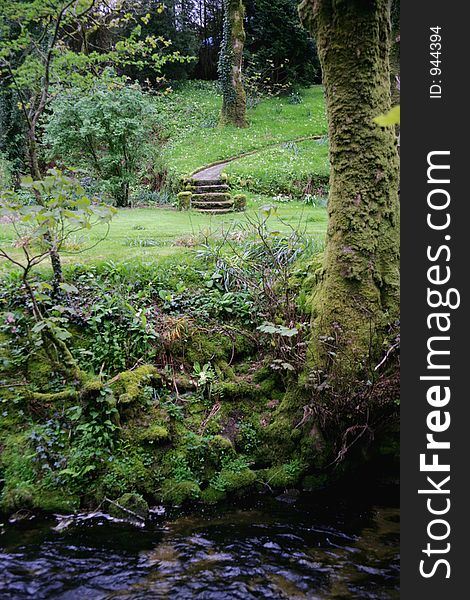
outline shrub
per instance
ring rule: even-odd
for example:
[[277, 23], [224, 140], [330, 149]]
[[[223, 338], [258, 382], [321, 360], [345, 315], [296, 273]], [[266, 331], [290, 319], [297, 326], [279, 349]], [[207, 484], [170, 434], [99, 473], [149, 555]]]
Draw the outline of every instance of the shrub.
[[51, 114], [46, 125], [46, 140], [50, 147], [50, 158], [65, 162], [70, 161], [73, 166], [83, 169], [96, 177], [103, 192], [110, 194], [118, 206], [128, 206], [131, 188], [138, 180], [141, 169], [145, 167], [151, 155], [153, 128], [153, 112], [151, 104], [138, 86], [115, 88], [110, 88], [100, 84], [87, 94], [77, 88], [61, 94], [51, 103]]

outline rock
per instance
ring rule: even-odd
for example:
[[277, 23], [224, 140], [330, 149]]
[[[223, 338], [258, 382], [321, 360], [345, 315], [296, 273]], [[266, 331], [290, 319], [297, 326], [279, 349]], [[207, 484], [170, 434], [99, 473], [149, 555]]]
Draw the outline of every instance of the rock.
[[109, 512], [110, 515], [118, 518], [137, 518], [143, 520], [147, 519], [149, 514], [149, 507], [147, 503], [141, 495], [136, 493], [126, 493], [114, 501], [110, 501]]

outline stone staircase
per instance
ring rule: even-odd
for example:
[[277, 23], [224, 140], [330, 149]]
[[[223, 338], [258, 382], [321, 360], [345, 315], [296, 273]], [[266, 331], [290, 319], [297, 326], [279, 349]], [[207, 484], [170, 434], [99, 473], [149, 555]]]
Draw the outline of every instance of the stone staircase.
[[194, 179], [192, 182], [191, 208], [196, 211], [215, 214], [223, 214], [235, 211], [234, 204], [234, 200], [230, 192], [230, 187], [220, 179]]

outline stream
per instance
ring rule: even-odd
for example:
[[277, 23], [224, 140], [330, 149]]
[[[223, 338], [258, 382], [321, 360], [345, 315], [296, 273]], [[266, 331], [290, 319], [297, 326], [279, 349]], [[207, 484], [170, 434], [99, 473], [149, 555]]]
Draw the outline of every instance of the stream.
[[199, 509], [191, 514], [156, 514], [144, 528], [112, 520], [102, 513], [77, 519], [71, 526], [62, 527], [57, 519], [10, 523], [5, 518], [0, 529], [0, 600], [45, 599], [75, 600], [116, 599], [222, 600], [283, 599], [399, 599], [399, 493], [397, 483], [366, 485], [359, 479], [345, 488], [318, 492], [259, 496], [237, 501], [237, 505]]

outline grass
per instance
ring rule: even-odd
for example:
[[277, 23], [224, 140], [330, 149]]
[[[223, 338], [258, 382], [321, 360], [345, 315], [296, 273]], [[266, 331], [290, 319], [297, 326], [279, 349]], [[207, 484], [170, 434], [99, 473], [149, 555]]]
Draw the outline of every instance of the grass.
[[[170, 209], [155, 208], [121, 209], [111, 223], [109, 235], [94, 248], [78, 253], [63, 253], [63, 264], [78, 262], [83, 263], [97, 263], [108, 260], [121, 261], [136, 258], [147, 260], [172, 255], [193, 253], [208, 234], [219, 234], [236, 222], [246, 222], [247, 217], [256, 217], [261, 207], [269, 203], [270, 198], [251, 196], [246, 213], [230, 213], [225, 215], [215, 216], [190, 211], [182, 212]], [[288, 232], [289, 226], [297, 228], [311, 236], [325, 237], [327, 215], [325, 209], [307, 206], [303, 203], [294, 201], [286, 204], [276, 205], [277, 214], [270, 215], [269, 222], [272, 230]], [[6, 249], [10, 245], [9, 252], [16, 257], [21, 257], [21, 251], [10, 247], [14, 239], [12, 226], [2, 224], [0, 231], [0, 246]], [[104, 226], [98, 226], [73, 242], [85, 246], [93, 245], [102, 238], [106, 230]], [[0, 258], [0, 267], [9, 268], [7, 261]]]
[[232, 127], [219, 128], [218, 121], [221, 103], [221, 97], [213, 83], [193, 82], [185, 85], [168, 97], [156, 99], [161, 126], [168, 140], [163, 150], [163, 159], [167, 163], [171, 177], [188, 175], [200, 167], [247, 152], [299, 138], [326, 134], [327, 128], [323, 92], [322, 86], [315, 86], [302, 91], [300, 95], [302, 102], [292, 105], [286, 97], [277, 97], [264, 100], [248, 110], [249, 127], [244, 129]]
[[325, 138], [318, 140], [312, 140], [296, 143], [284, 143], [274, 148], [262, 150], [258, 153], [235, 161], [227, 166], [223, 171], [229, 176], [229, 180], [233, 187], [240, 188], [266, 195], [287, 194], [299, 197], [306, 193], [315, 193], [319, 188], [323, 188], [328, 184], [329, 172], [328, 145]]

